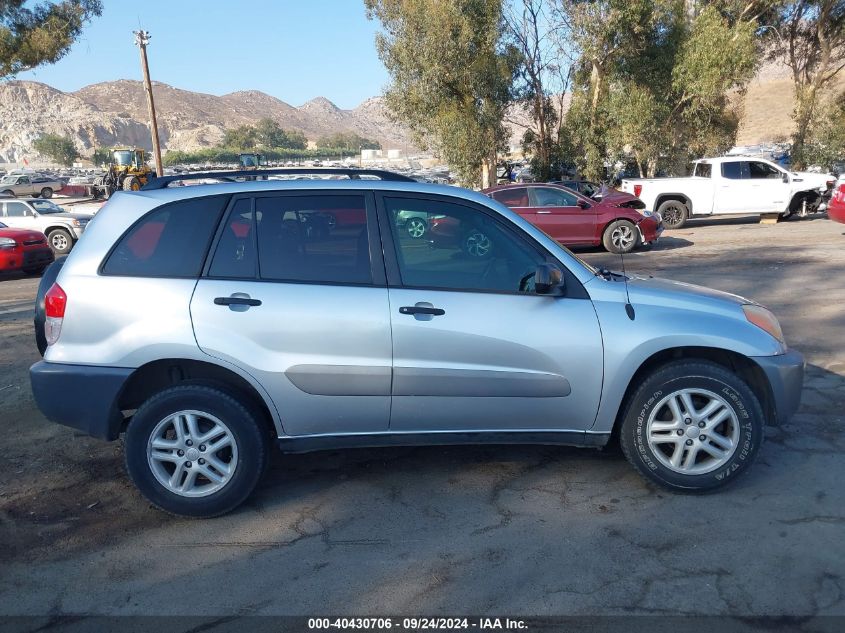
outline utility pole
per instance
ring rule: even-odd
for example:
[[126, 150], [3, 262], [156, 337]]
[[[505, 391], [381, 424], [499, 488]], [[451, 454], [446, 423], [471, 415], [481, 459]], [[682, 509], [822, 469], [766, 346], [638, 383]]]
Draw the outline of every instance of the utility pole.
[[135, 44], [139, 47], [140, 51], [141, 66], [144, 79], [144, 85], [147, 98], [151, 132], [153, 150], [156, 168], [156, 175], [160, 176], [163, 175], [163, 169], [154, 101], [149, 72], [146, 48], [151, 37], [148, 31], [139, 30], [133, 32]]

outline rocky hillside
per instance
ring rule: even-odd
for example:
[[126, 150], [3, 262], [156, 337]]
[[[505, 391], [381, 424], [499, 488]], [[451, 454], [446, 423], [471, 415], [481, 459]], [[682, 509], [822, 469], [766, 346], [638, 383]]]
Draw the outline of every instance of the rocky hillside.
[[[380, 98], [368, 99], [355, 109], [345, 111], [321, 96], [297, 108], [260, 91], [243, 91], [217, 96], [183, 90], [161, 83], [153, 83], [162, 146], [167, 149], [190, 150], [219, 143], [226, 128], [254, 122], [266, 116], [276, 120], [283, 128], [300, 130], [310, 141], [334, 132], [349, 131], [380, 141], [385, 148], [413, 149], [407, 132], [389, 119]], [[121, 144], [150, 147], [146, 100], [142, 84], [136, 81], [123, 80], [90, 85], [74, 93], [64, 93], [44, 84], [25, 81], [0, 82], [0, 162], [15, 162], [32, 156], [31, 143], [43, 133], [68, 135], [75, 139], [81, 154], [89, 156], [95, 147]]]

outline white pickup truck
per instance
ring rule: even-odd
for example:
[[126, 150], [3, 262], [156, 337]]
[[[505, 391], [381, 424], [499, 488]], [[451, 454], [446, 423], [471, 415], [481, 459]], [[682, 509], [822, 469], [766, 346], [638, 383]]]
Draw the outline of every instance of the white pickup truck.
[[648, 179], [624, 179], [620, 189], [641, 198], [647, 209], [659, 212], [667, 229], [679, 229], [692, 217], [722, 214], [758, 214], [778, 213], [785, 218], [795, 213], [816, 212], [823, 198], [836, 181], [831, 174], [787, 171], [775, 163], [764, 159], [738, 156], [695, 160], [691, 177]]

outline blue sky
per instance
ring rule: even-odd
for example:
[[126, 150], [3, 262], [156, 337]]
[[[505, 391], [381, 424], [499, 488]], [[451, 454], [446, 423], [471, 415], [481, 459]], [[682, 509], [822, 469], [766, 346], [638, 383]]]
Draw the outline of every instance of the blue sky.
[[376, 54], [373, 37], [379, 25], [367, 20], [362, 0], [151, 0], [135, 3], [118, 0], [104, 0], [103, 16], [92, 21], [66, 57], [54, 65], [19, 74], [17, 78], [43, 82], [68, 92], [92, 83], [120, 79], [141, 79], [138, 51], [133, 44], [132, 31], [140, 24], [153, 35], [148, 50], [152, 79], [185, 89], [219, 95], [238, 90], [257, 89], [297, 106], [316, 96], [325, 96], [342, 108], [353, 108], [366, 98], [380, 94], [388, 76]]

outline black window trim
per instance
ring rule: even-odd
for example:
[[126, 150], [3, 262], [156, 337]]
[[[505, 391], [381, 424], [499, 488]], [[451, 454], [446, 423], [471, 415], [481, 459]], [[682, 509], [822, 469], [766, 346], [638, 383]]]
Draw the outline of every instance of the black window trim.
[[[150, 215], [157, 212], [166, 207], [184, 202], [210, 198], [230, 198], [232, 194], [212, 194], [210, 195], [193, 197], [170, 201], [150, 209], [129, 226], [114, 242], [99, 264], [97, 271], [98, 276], [136, 278], [175, 279], [184, 279], [197, 280], [200, 274], [189, 275], [172, 275], [156, 274], [134, 275], [105, 272], [105, 265], [124, 238]], [[217, 229], [211, 231], [211, 236], [205, 246], [204, 253], [201, 258], [200, 275], [205, 266]], [[220, 206], [223, 211], [218, 211], [217, 220], [218, 229], [224, 212], [228, 209], [231, 199]]]
[[[588, 292], [579, 279], [570, 271], [568, 267], [549, 251], [532, 236], [495, 211], [475, 202], [456, 197], [407, 191], [392, 191], [380, 190], [376, 196], [376, 204], [382, 239], [382, 247], [387, 275], [387, 287], [392, 288], [440, 292], [449, 292], [547, 298], [590, 299]], [[439, 202], [465, 207], [484, 214], [501, 224], [504, 230], [512, 233], [516, 238], [525, 240], [529, 246], [537, 250], [544, 260], [557, 266], [561, 269], [565, 282], [565, 291], [563, 295], [542, 295], [513, 291], [489, 290], [473, 288], [451, 288], [414, 285], [406, 285], [402, 282], [390, 220], [384, 198], [397, 198], [423, 200]]]
[[[218, 223], [218, 227], [208, 251], [201, 272], [200, 279], [223, 281], [239, 281], [278, 284], [367, 287], [386, 287], [386, 276], [383, 258], [377, 246], [381, 242], [376, 214], [375, 202], [371, 191], [358, 189], [309, 189], [302, 190], [245, 192], [233, 195]], [[241, 199], [251, 199], [253, 229], [255, 229], [256, 216], [254, 211], [256, 198], [281, 197], [301, 197], [320, 196], [341, 197], [349, 195], [364, 197], [370, 256], [370, 266], [372, 282], [353, 282], [314, 280], [280, 279], [261, 279], [259, 272], [257, 237], [257, 230], [252, 231], [254, 248], [256, 255], [256, 269], [253, 277], [232, 277], [214, 276], [209, 273], [214, 254], [234, 205]]]

